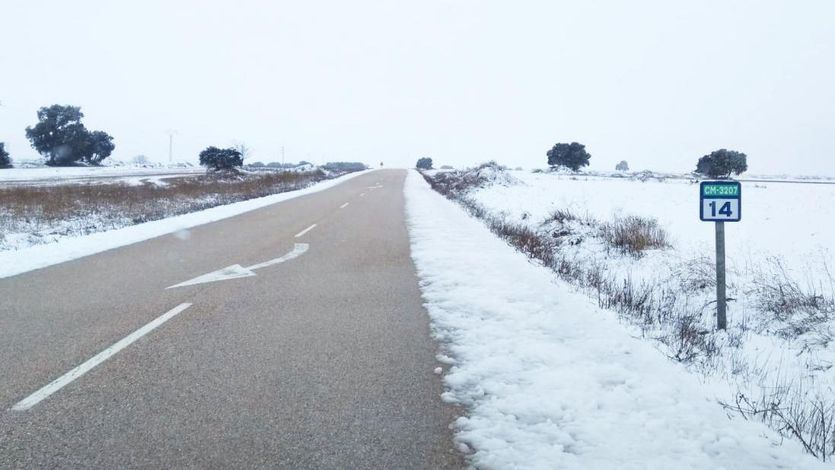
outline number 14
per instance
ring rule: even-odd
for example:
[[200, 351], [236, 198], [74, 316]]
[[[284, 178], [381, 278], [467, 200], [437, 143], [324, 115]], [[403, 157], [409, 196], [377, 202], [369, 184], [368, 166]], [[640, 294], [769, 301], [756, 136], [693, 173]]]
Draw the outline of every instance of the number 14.
[[[718, 214], [723, 215], [728, 217], [732, 217], [731, 202], [724, 202], [718, 211]], [[711, 217], [717, 217], [716, 203], [715, 201], [709, 203], [711, 210]]]

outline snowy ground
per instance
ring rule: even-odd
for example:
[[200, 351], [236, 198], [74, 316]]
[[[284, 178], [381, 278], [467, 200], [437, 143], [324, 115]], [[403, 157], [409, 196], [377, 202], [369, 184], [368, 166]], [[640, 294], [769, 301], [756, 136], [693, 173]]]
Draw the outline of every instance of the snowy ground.
[[670, 469], [705, 469], [818, 468], [818, 462], [804, 453], [797, 442], [782, 440], [760, 423], [729, 418], [714, 399], [717, 392], [710, 384], [704, 384], [682, 366], [666, 359], [649, 343], [621, 323], [609, 312], [600, 310], [594, 302], [492, 235], [481, 222], [468, 216], [463, 209], [431, 190], [418, 173], [410, 172], [405, 189], [412, 251], [434, 332], [446, 351], [439, 359], [451, 365], [444, 378], [448, 391], [444, 398], [465, 405], [468, 414], [457, 422], [457, 439], [473, 449], [473, 464], [486, 468]]
[[[729, 304], [729, 331], [736, 338], [724, 357], [725, 364], [711, 371], [734, 381], [759, 381], [760, 386], [774, 386], [778, 376], [786, 381], [805, 380], [808, 387], [830, 397], [835, 386], [835, 344], [833, 340], [835, 282], [831, 265], [835, 251], [835, 184], [759, 183], [742, 183], [742, 222], [726, 224], [726, 253], [728, 262]], [[502, 173], [499, 181], [469, 191], [468, 197], [502, 217], [547, 233], [559, 225], [546, 220], [556, 209], [567, 209], [575, 214], [605, 222], [632, 215], [655, 218], [669, 236], [670, 248], [662, 250], [651, 250], [638, 258], [603, 249], [589, 230], [576, 225], [572, 228], [586, 237], [568, 250], [574, 263], [600, 269], [609, 276], [652, 288], [657, 293], [674, 281], [683, 284], [701, 276], [705, 283], [684, 290], [676, 308], [691, 310], [702, 316], [702, 325], [708, 329], [713, 323], [713, 288], [714, 226], [698, 219], [698, 183], [683, 180], [641, 181], [509, 171]], [[779, 309], [781, 303], [794, 301], [789, 292], [795, 288], [807, 295], [803, 300], [819, 303], [820, 307], [781, 312], [769, 311], [768, 307]]]
[[43, 166], [35, 167], [0, 169], [0, 185], [48, 185], [90, 183], [116, 183], [141, 184], [148, 182], [157, 184], [167, 178], [189, 176], [205, 174], [204, 168], [187, 165], [179, 165], [152, 167], [148, 167], [132, 165], [122, 165], [118, 166], [109, 166], [49, 167]]
[[[508, 171], [518, 184], [498, 184], [483, 188], [472, 194], [473, 198], [487, 207], [518, 221], [526, 214], [532, 221], [543, 221], [554, 209], [567, 209], [580, 214], [589, 214], [603, 221], [625, 215], [655, 216], [672, 237], [672, 245], [684, 256], [713, 255], [714, 224], [699, 221], [698, 215], [698, 184], [690, 181], [673, 179], [644, 181]], [[808, 269], [810, 260], [831, 260], [835, 250], [835, 184], [778, 183], [742, 182], [743, 220], [739, 223], [726, 225], [727, 257], [738, 268], [767, 257], [781, 257], [798, 269]]]

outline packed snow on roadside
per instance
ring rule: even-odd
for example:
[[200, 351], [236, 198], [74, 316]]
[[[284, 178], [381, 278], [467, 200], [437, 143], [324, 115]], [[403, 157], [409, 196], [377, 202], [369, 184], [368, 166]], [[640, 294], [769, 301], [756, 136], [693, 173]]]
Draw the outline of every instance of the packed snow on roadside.
[[465, 406], [466, 415], [456, 422], [456, 438], [473, 449], [472, 463], [483, 468], [670, 469], [706, 469], [820, 468], [824, 465], [804, 453], [797, 442], [784, 441], [764, 425], [740, 419], [730, 420], [714, 399], [716, 391], [670, 360], [586, 297], [491, 234], [480, 221], [472, 218], [460, 207], [431, 190], [419, 174], [410, 171], [405, 190], [412, 253], [433, 332], [444, 350], [439, 359], [452, 364], [444, 377], [447, 400]]
[[11, 251], [0, 251], [0, 278], [8, 277], [135, 243], [171, 233], [186, 234], [189, 228], [227, 218], [301, 196], [322, 191], [369, 171], [351, 173], [335, 178], [319, 182], [303, 189], [285, 192], [216, 207], [172, 217], [82, 236], [60, 238], [54, 242]]
[[[696, 179], [641, 173], [618, 178], [584, 173], [511, 171], [492, 162], [472, 169], [427, 174], [438, 191], [456, 201], [503, 238], [533, 258], [624, 323], [671, 360], [682, 364], [702, 381], [714, 383], [715, 398], [725, 405], [729, 414], [766, 423], [785, 438], [803, 443], [820, 459], [831, 462], [835, 447], [835, 284], [829, 266], [835, 245], [832, 228], [835, 186], [828, 184], [806, 184], [795, 179], [779, 182], [743, 181], [743, 222], [726, 225], [729, 311], [727, 332], [716, 330], [713, 225], [698, 220], [698, 186]], [[666, 235], [665, 243], [635, 251], [625, 250], [611, 237], [613, 227], [626, 227], [626, 233], [643, 233], [639, 225], [617, 225], [626, 219], [651, 224]], [[785, 210], [785, 207], [805, 207], [809, 210]]]

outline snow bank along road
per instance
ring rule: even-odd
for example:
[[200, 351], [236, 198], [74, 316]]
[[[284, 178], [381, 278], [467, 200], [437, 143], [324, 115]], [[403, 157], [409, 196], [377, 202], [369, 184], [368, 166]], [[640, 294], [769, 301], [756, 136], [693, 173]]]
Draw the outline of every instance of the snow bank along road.
[[805, 453], [798, 442], [782, 440], [762, 424], [739, 419], [731, 420], [694, 375], [665, 358], [649, 341], [632, 336], [626, 326], [618, 323], [615, 313], [598, 309], [595, 302], [556, 279], [552, 271], [535, 265], [491, 233], [479, 220], [468, 217], [462, 208], [433, 191], [417, 173], [410, 174], [406, 182], [406, 201], [414, 258], [434, 333], [442, 342], [452, 366], [445, 377], [447, 400], [467, 405], [467, 416], [457, 420], [457, 438], [475, 449], [471, 462], [480, 468], [576, 469], [580, 470], [643, 469], [809, 469], [826, 467]]
[[376, 171], [354, 178], [332, 188], [213, 223], [0, 280], [0, 468], [137, 467], [440, 468], [461, 466], [448, 425], [455, 419], [453, 408], [441, 402], [442, 383], [434, 372], [437, 347], [431, 338], [410, 254], [403, 208], [403, 171]]

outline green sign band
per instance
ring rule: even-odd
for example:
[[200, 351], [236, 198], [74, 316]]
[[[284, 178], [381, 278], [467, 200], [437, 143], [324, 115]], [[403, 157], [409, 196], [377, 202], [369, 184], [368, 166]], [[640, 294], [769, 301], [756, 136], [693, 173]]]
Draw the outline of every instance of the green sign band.
[[708, 184], [710, 183], [702, 185], [702, 195], [705, 197], [739, 197], [740, 193], [740, 186], [738, 183], [734, 184]]

